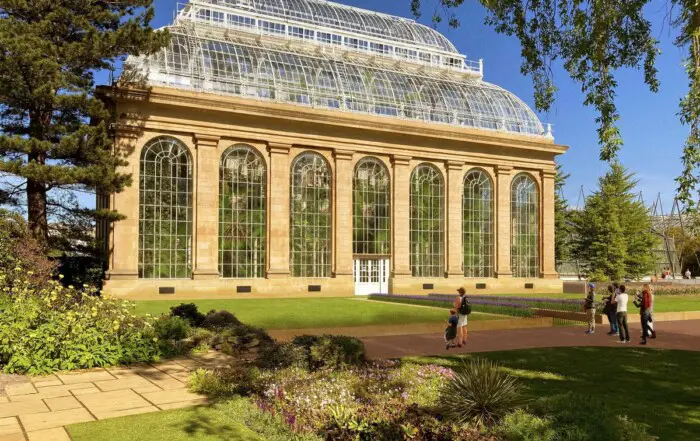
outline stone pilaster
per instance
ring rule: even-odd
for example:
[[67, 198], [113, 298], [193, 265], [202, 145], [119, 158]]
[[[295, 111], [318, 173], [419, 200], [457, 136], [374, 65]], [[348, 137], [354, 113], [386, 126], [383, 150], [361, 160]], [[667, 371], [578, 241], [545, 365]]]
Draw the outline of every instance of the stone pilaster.
[[496, 187], [497, 212], [496, 217], [497, 221], [496, 230], [497, 253], [496, 274], [497, 278], [507, 278], [512, 277], [511, 258], [511, 199], [510, 188], [512, 171], [512, 167], [506, 166], [498, 166], [496, 169], [496, 176], [497, 180]]
[[410, 161], [411, 158], [407, 156], [393, 155], [392, 159], [393, 169], [393, 198], [392, 202], [393, 216], [393, 269], [392, 273], [393, 277], [411, 277], [410, 258]]
[[352, 246], [353, 242], [353, 209], [352, 205], [353, 173], [352, 161], [353, 155], [353, 151], [341, 150], [334, 150], [335, 164], [335, 242], [334, 246], [335, 254], [335, 276], [352, 276], [353, 272], [353, 250]]
[[555, 170], [545, 170], [541, 172], [541, 207], [540, 211], [541, 217], [540, 227], [541, 265], [541, 271], [540, 276], [543, 278], [552, 279], [559, 278], [556, 271], [555, 254], [555, 215], [554, 211], [555, 193]]
[[129, 165], [117, 167], [119, 173], [131, 174], [133, 184], [122, 192], [109, 195], [110, 209], [115, 210], [124, 215], [125, 219], [111, 224], [108, 236], [108, 262], [109, 268], [106, 274], [107, 280], [134, 279], [138, 278], [138, 268], [139, 206], [139, 163], [140, 152], [135, 151], [136, 141], [140, 135], [139, 131], [126, 126], [117, 126], [115, 130], [114, 148], [116, 153], [125, 157], [129, 158]]
[[446, 215], [447, 223], [446, 227], [447, 235], [447, 273], [448, 277], [463, 277], [462, 226], [462, 201], [463, 179], [463, 167], [464, 163], [461, 161], [448, 161], [446, 165], [447, 171], [447, 211]]
[[219, 185], [219, 157], [218, 146], [220, 138], [217, 136], [194, 134], [193, 139], [196, 150], [196, 167], [194, 179], [195, 197], [194, 224], [194, 264], [193, 279], [199, 279], [219, 278], [218, 263], [218, 227]]
[[282, 143], [268, 142], [268, 149], [270, 156], [270, 177], [268, 226], [269, 240], [269, 268], [267, 272], [267, 278], [284, 278], [290, 276], [290, 247], [289, 243], [290, 229], [290, 153], [291, 145]]

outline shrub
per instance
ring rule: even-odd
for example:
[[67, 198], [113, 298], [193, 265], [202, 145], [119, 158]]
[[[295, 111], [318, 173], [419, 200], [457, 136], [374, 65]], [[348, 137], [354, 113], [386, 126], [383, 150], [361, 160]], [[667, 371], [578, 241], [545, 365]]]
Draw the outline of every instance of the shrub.
[[217, 311], [213, 310], [208, 312], [202, 324], [202, 326], [208, 329], [217, 330], [221, 330], [231, 326], [240, 325], [241, 323], [235, 316], [235, 315], [225, 310]]
[[287, 342], [279, 344], [267, 345], [258, 352], [257, 363], [259, 367], [267, 369], [282, 369], [290, 367], [308, 368], [308, 357], [306, 348]]
[[191, 391], [204, 394], [212, 398], [230, 397], [237, 394], [242, 395], [248, 395], [255, 387], [259, 372], [255, 369], [239, 366], [217, 369], [211, 370], [199, 369], [192, 373], [188, 380], [188, 386]]
[[521, 409], [519, 409], [506, 415], [494, 429], [494, 433], [507, 441], [554, 441], [556, 436], [556, 431], [552, 428], [553, 424], [550, 418], [540, 417], [528, 413]]
[[304, 335], [295, 337], [292, 341], [292, 345], [304, 348], [307, 360], [307, 368], [312, 371], [324, 368], [337, 368], [347, 365], [357, 365], [362, 363], [365, 359], [364, 344], [358, 339], [353, 337], [329, 335], [317, 336]]
[[92, 292], [63, 286], [54, 280], [45, 287], [37, 289], [25, 278], [20, 284], [21, 277], [16, 277], [12, 286], [6, 284], [7, 274], [0, 271], [0, 304], [4, 310], [0, 313], [0, 365], [5, 372], [39, 374], [55, 371], [153, 361], [159, 358], [158, 340], [154, 331], [152, 318], [135, 316], [132, 303], [121, 300], [94, 296]]
[[20, 215], [0, 209], [0, 270], [5, 276], [3, 283], [5, 287], [11, 287], [17, 283], [21, 289], [26, 281], [30, 283], [32, 289], [36, 290], [46, 288], [53, 277], [57, 268], [57, 264], [46, 257], [44, 250], [36, 240], [32, 238], [25, 220]]
[[486, 359], [477, 358], [466, 361], [456, 370], [454, 376], [446, 382], [441, 390], [438, 405], [442, 415], [447, 419], [459, 424], [469, 423], [479, 426], [491, 426], [516, 407], [520, 403], [521, 387], [516, 378], [509, 375], [500, 369], [499, 365]]
[[235, 355], [244, 350], [272, 343], [274, 341], [263, 329], [248, 325], [243, 324], [239, 324], [220, 329], [214, 334], [210, 340], [210, 345], [215, 349], [230, 355]]
[[161, 316], [155, 323], [155, 331], [159, 341], [159, 348], [165, 355], [172, 356], [181, 354], [186, 351], [186, 345], [184, 341], [188, 336], [190, 332], [190, 326], [188, 321], [180, 317]]
[[205, 346], [209, 347], [215, 334], [210, 330], [204, 328], [200, 328], [191, 328], [190, 332], [190, 336], [195, 346]]
[[205, 315], [199, 312], [197, 305], [193, 303], [187, 304], [183, 303], [181, 304], [170, 308], [170, 315], [176, 317], [180, 317], [188, 320], [191, 325], [198, 327], [203, 325], [205, 319]]

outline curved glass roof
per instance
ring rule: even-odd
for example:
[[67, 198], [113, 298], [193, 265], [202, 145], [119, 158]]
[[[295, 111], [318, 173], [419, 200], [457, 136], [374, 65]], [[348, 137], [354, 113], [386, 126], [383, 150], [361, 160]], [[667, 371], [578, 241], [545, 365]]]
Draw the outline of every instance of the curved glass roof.
[[374, 36], [389, 40], [415, 44], [434, 48], [446, 52], [459, 53], [453, 44], [445, 37], [435, 30], [411, 20], [379, 13], [321, 0], [199, 0], [198, 3], [205, 3], [254, 12], [268, 16], [288, 19], [350, 32]]

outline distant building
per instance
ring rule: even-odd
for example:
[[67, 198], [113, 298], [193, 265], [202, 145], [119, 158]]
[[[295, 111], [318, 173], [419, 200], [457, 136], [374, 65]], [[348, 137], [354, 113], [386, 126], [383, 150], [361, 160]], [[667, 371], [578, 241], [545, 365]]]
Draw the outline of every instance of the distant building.
[[146, 87], [126, 86], [102, 87], [99, 92], [114, 108], [116, 145], [130, 163], [122, 171], [133, 174], [134, 186], [99, 203], [127, 216], [109, 230], [109, 266], [105, 290], [141, 299], [174, 292], [176, 296], [327, 296], [383, 292], [406, 293], [452, 292], [461, 285], [471, 292], [561, 292], [554, 261], [554, 157], [565, 152], [522, 99], [482, 79], [483, 63], [467, 61], [443, 35], [414, 21], [318, 0], [200, 0], [187, 3], [169, 28], [172, 38], [169, 46], [152, 56], [129, 57], [126, 71], [146, 77]]

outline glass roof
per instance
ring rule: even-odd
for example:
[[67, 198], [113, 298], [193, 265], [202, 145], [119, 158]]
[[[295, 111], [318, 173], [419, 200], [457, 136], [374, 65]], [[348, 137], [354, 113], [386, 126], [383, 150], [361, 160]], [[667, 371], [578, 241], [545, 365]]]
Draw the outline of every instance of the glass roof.
[[448, 39], [435, 30], [411, 20], [379, 13], [321, 0], [198, 0], [197, 3], [205, 3], [249, 11], [268, 16], [298, 21], [345, 31], [378, 37], [393, 41], [415, 44], [457, 54], [457, 49]]
[[439, 69], [419, 69], [398, 63], [388, 63], [380, 58], [354, 58], [332, 53], [310, 52], [291, 46], [270, 45], [259, 39], [244, 39], [229, 35], [220, 39], [213, 38], [209, 30], [200, 32], [193, 26], [170, 26], [172, 38], [169, 45], [153, 56], [129, 57], [127, 63], [146, 75], [149, 84], [274, 101], [347, 112], [352, 112], [536, 136], [544, 136], [545, 132], [537, 116], [524, 102], [508, 91], [477, 78], [459, 77]]

